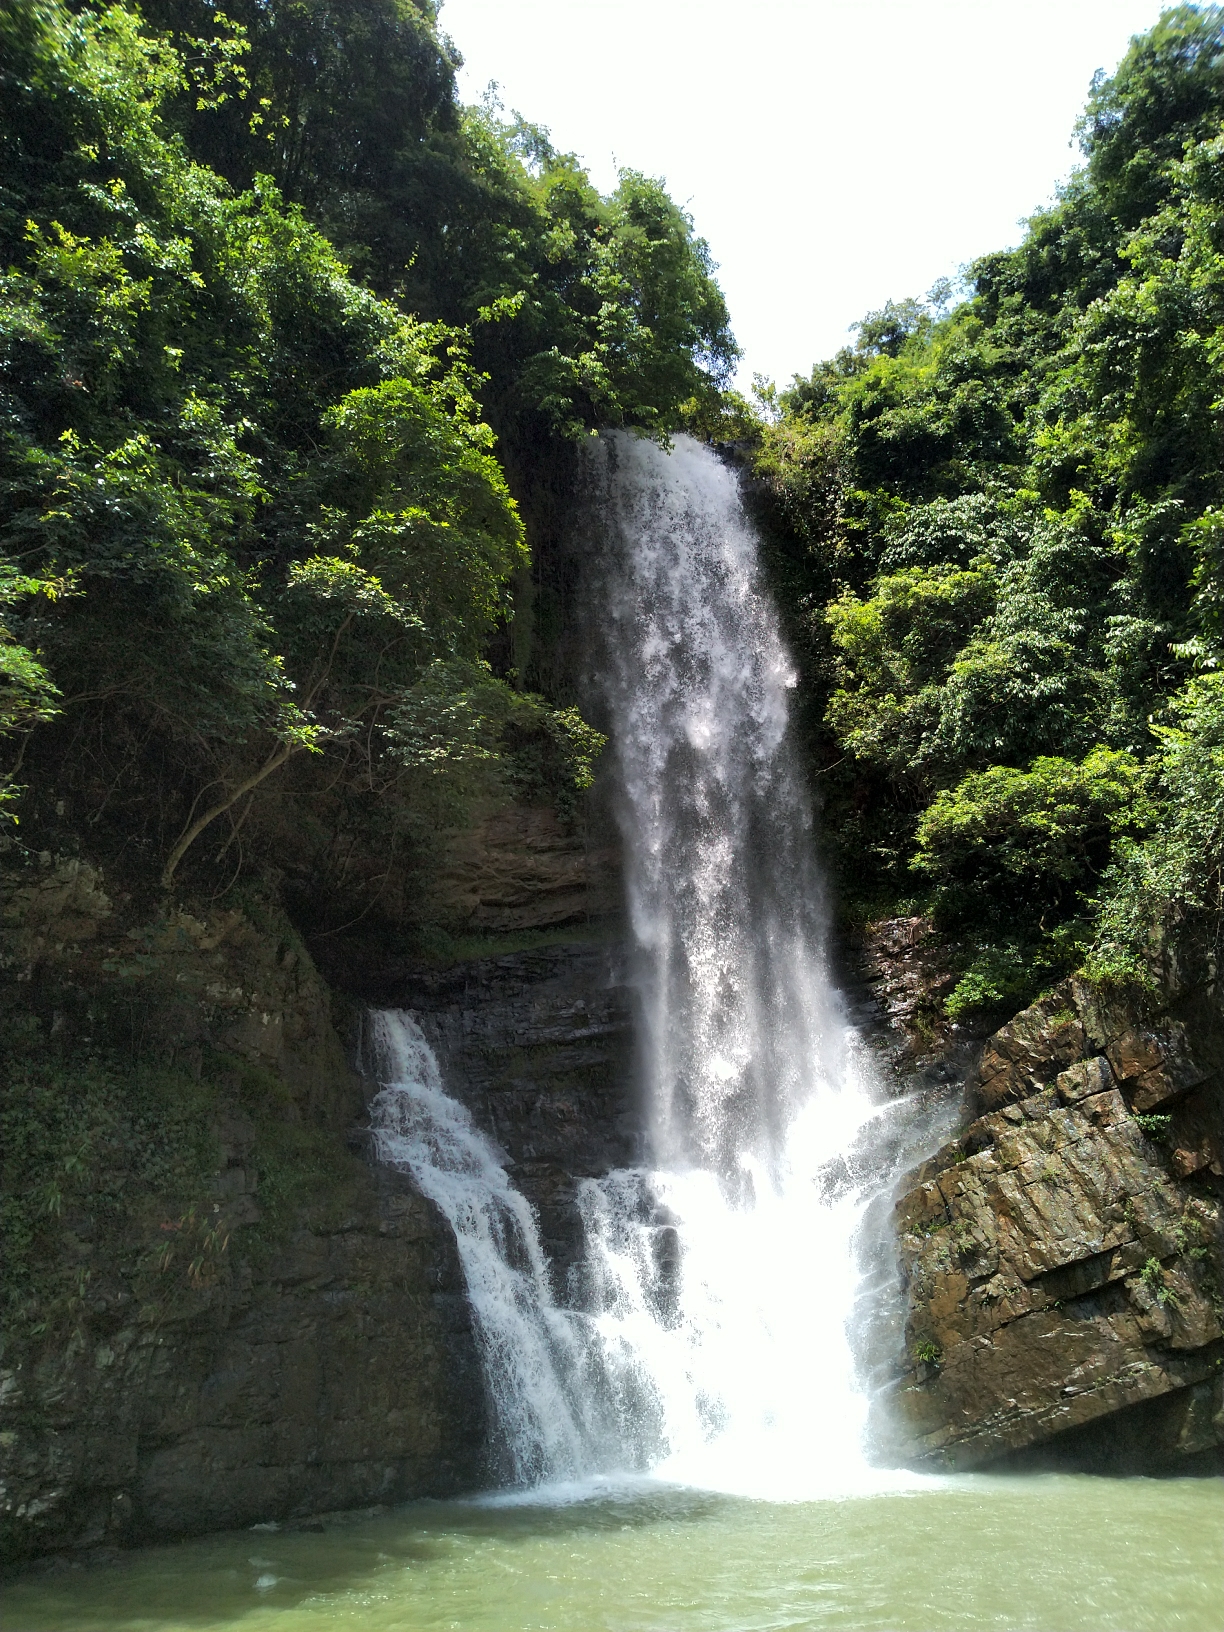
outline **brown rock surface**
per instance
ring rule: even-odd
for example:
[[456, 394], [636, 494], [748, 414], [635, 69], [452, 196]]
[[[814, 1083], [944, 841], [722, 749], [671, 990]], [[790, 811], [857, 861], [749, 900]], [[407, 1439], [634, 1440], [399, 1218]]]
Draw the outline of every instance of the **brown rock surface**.
[[948, 948], [936, 934], [929, 920], [920, 916], [879, 920], [865, 926], [860, 953], [861, 964], [876, 1004], [910, 1057], [921, 1057], [941, 1050], [947, 1043], [952, 1029], [943, 1015], [942, 1001], [956, 984]]
[[[1224, 1354], [1224, 1248], [1218, 1027], [1209, 1011], [1143, 1029], [1071, 981], [1000, 1029], [984, 1048], [975, 1088], [981, 1115], [909, 1179], [896, 1212], [908, 1312], [906, 1338], [911, 1369], [894, 1397], [901, 1449], [910, 1457], [965, 1468], [1043, 1443], [1115, 1412], [1177, 1391], [1216, 1387]], [[1153, 1444], [1153, 1460], [1218, 1442], [1168, 1413], [1167, 1444]], [[1147, 1115], [1153, 1103], [1172, 1108], [1168, 1116]]]
[[503, 933], [570, 924], [614, 910], [619, 904], [616, 850], [610, 843], [591, 840], [585, 825], [566, 825], [551, 806], [512, 804], [497, 810], [453, 841], [448, 861], [436, 881], [438, 905], [449, 922], [485, 933]]
[[[54, 1055], [66, 1083], [97, 1043], [164, 1085], [164, 1117], [197, 1118], [212, 1160], [154, 1190], [121, 1141], [111, 1142], [93, 1180], [122, 1194], [122, 1207], [99, 1210], [93, 1190], [66, 1187], [54, 1229], [37, 1211], [37, 1280], [7, 1324], [0, 1364], [0, 1547], [8, 1560], [184, 1534], [421, 1494], [442, 1494], [479, 1484], [486, 1463], [483, 1391], [453, 1239], [432, 1206], [394, 1175], [373, 1171], [346, 1148], [365, 1096], [331, 1020], [331, 997], [293, 930], [273, 913], [169, 910], [137, 924], [114, 905], [95, 868], [47, 857], [6, 892], [0, 948], [0, 1002], [36, 1030], [35, 1056]], [[20, 1105], [26, 1072], [19, 1029], [5, 1090]], [[305, 1201], [291, 1171], [298, 1159], [316, 1164]], [[292, 1129], [288, 1144], [268, 1146], [269, 1124]]]
[[394, 1176], [370, 1176], [355, 1186], [343, 1217], [303, 1222], [264, 1265], [240, 1264], [217, 1285], [187, 1293], [154, 1324], [139, 1305], [97, 1301], [74, 1331], [47, 1347], [8, 1355], [0, 1379], [0, 1442], [5, 1470], [0, 1518], [7, 1558], [148, 1541], [423, 1494], [446, 1494], [478, 1483], [484, 1463], [484, 1399], [458, 1266], [447, 1233], [426, 1202]]
[[[0, 998], [41, 1020], [40, 1049], [53, 1042], [69, 1065], [95, 1036], [133, 1035], [135, 1064], [165, 1071], [176, 1092], [203, 1096], [212, 1150], [193, 1214], [123, 1178], [131, 1217], [101, 1233], [89, 1195], [72, 1197], [45, 1245], [42, 1268], [81, 1287], [45, 1330], [10, 1323], [0, 1364], [0, 1544], [7, 1559], [89, 1550], [478, 1486], [488, 1475], [485, 1397], [461, 1272], [448, 1226], [403, 1177], [370, 1167], [356, 1155], [368, 1088], [350, 1067], [331, 1010], [353, 1018], [362, 999], [416, 1009], [438, 1048], [449, 1086], [508, 1151], [515, 1181], [538, 1206], [548, 1247], [562, 1266], [574, 1248], [574, 1182], [631, 1156], [639, 1124], [631, 1092], [631, 1018], [614, 948], [580, 941], [426, 971], [420, 964], [366, 961], [366, 986], [349, 1005], [334, 999], [290, 925], [270, 910], [170, 910], [138, 923], [87, 864], [45, 859], [7, 892], [0, 948]], [[292, 1129], [278, 1176], [268, 1179], [268, 1121]], [[308, 1194], [277, 1199], [300, 1155], [316, 1163]]]

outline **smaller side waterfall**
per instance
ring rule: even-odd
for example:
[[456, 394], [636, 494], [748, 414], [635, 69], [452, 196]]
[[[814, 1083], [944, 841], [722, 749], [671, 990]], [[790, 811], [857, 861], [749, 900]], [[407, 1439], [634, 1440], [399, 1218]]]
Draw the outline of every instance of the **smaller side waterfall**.
[[369, 1017], [369, 1049], [380, 1090], [371, 1105], [371, 1126], [378, 1160], [411, 1176], [423, 1194], [436, 1204], [452, 1228], [466, 1282], [493, 1418], [495, 1445], [505, 1463], [501, 1471], [513, 1484], [577, 1478], [593, 1470], [592, 1444], [598, 1439], [598, 1424], [583, 1415], [596, 1412], [595, 1395], [582, 1387], [585, 1361], [579, 1318], [555, 1306], [534, 1216], [526, 1198], [511, 1186], [500, 1152], [474, 1124], [468, 1110], [444, 1092], [436, 1057], [413, 1017], [404, 1011], [378, 1011]]

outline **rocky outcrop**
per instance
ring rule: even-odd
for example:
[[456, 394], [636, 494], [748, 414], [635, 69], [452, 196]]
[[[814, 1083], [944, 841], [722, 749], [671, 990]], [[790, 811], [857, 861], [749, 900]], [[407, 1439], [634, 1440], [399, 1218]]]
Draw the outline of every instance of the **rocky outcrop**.
[[616, 944], [576, 942], [464, 963], [443, 971], [407, 973], [395, 989], [396, 1003], [413, 1011], [436, 1051], [448, 1092], [459, 1098], [506, 1153], [512, 1181], [532, 1202], [540, 1221], [541, 1239], [562, 1283], [581, 1252], [581, 1229], [574, 1200], [577, 1182], [641, 1160], [644, 1121], [634, 1084], [632, 1002], [623, 967], [623, 953]]
[[[293, 930], [270, 909], [133, 912], [87, 863], [49, 858], [17, 875], [5, 896], [0, 971], [5, 1020], [6, 1184], [14, 1229], [8, 1242], [11, 1303], [0, 1364], [0, 1539], [6, 1559], [111, 1546], [479, 1485], [485, 1470], [484, 1396], [460, 1269], [446, 1223], [399, 1176], [373, 1170], [347, 1147], [365, 1098], [332, 1020], [330, 995]], [[30, 1239], [23, 1281], [15, 1277], [16, 1248]]]
[[594, 820], [565, 823], [551, 806], [511, 804], [498, 809], [470, 829], [456, 836], [435, 882], [436, 910], [451, 924], [469, 931], [497, 934], [572, 924], [613, 912], [619, 904], [618, 855], [615, 845]]
[[170, 1310], [94, 1300], [73, 1331], [51, 1346], [10, 1355], [0, 1379], [0, 1441], [4, 1454], [3, 1526], [6, 1558], [89, 1550], [302, 1516], [318, 1511], [473, 1488], [484, 1469], [484, 1399], [460, 1272], [450, 1243], [429, 1206], [396, 1177], [366, 1175], [352, 1186], [343, 1212], [331, 1219], [307, 1215], [265, 1262], [235, 1261], [219, 1284], [185, 1289]]
[[943, 1012], [943, 1000], [957, 983], [949, 947], [937, 936], [929, 919], [919, 916], [875, 920], [864, 927], [857, 950], [857, 961], [880, 1014], [913, 1060], [945, 1049], [952, 1030]]
[[1221, 1367], [1224, 1362], [1224, 1109], [1221, 1097], [1223, 1053], [1218, 1010], [1202, 997], [1151, 1026], [1074, 980], [1016, 1017], [987, 1041], [972, 1085], [977, 1113], [962, 1135], [911, 1176], [897, 1204], [909, 1371], [893, 1398], [901, 1453], [941, 1465], [969, 1467], [1061, 1442], [1090, 1459], [1090, 1426], [1111, 1418], [1109, 1432], [1119, 1440], [1118, 1414], [1169, 1397], [1158, 1414], [1136, 1419], [1151, 1468], [1190, 1455], [1210, 1455], [1224, 1440]]
[[[133, 1130], [146, 1162], [104, 1141], [50, 1223], [37, 1221], [40, 1284], [28, 1294], [29, 1313], [8, 1328], [0, 1369], [0, 1533], [6, 1558], [81, 1552], [385, 1501], [475, 1489], [487, 1475], [486, 1402], [461, 1271], [448, 1225], [404, 1178], [363, 1161], [364, 1100], [372, 1088], [351, 1066], [337, 1026], [351, 1028], [363, 1001], [412, 1008], [437, 1047], [447, 1084], [507, 1152], [514, 1181], [535, 1204], [564, 1297], [565, 1268], [577, 1255], [576, 1181], [636, 1155], [639, 1122], [632, 1090], [630, 1003], [613, 946], [581, 940], [436, 968], [380, 952], [348, 981], [353, 1000], [335, 1000], [292, 928], [270, 908], [162, 910], [143, 918], [87, 863], [49, 858], [17, 875], [6, 896], [0, 980], [38, 1055], [59, 1058], [66, 1081], [97, 1042], [125, 1041], [111, 1115], [129, 1099], [122, 1072], [157, 1072], [155, 1110], [172, 1155], [176, 1125], [195, 1129], [183, 1149], [197, 1161], [186, 1180], [150, 1189], [161, 1164], [159, 1124]], [[24, 1032], [19, 1025], [9, 1062], [20, 1075]], [[107, 1212], [104, 1190], [127, 1198]]]
[[848, 966], [840, 972], [840, 983], [850, 1000], [854, 1022], [875, 1053], [879, 1077], [894, 1093], [910, 1096], [917, 1089], [945, 1103], [964, 1081], [978, 1059], [987, 1028], [963, 1019], [953, 1024], [945, 1013], [945, 1000], [957, 983], [956, 946], [938, 933], [929, 918], [918, 915], [878, 920], [865, 924], [849, 946]]

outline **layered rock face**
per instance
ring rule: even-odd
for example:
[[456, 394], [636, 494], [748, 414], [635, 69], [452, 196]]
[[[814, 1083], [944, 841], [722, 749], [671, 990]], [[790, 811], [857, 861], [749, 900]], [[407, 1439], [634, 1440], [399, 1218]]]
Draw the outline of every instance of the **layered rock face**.
[[400, 1003], [416, 1015], [438, 1058], [447, 1091], [467, 1105], [476, 1121], [505, 1151], [511, 1180], [533, 1205], [539, 1218], [542, 1243], [557, 1272], [557, 1292], [564, 1296], [566, 1275], [581, 1255], [582, 1237], [575, 1201], [577, 1182], [642, 1159], [643, 1119], [634, 1085], [632, 1005], [619, 946], [578, 942], [464, 964], [433, 974], [420, 972], [404, 982]]
[[140, 1309], [95, 1305], [67, 1338], [40, 1352], [19, 1354], [3, 1373], [4, 1539], [8, 1558], [143, 1542], [427, 1494], [446, 1494], [476, 1485], [484, 1465], [484, 1406], [462, 1280], [451, 1246], [428, 1205], [393, 1177], [354, 1185], [346, 1212], [332, 1222], [306, 1218], [264, 1264], [242, 1263], [222, 1287], [202, 1292], [156, 1325]]
[[[39, 1231], [35, 1314], [9, 1322], [0, 1377], [0, 1539], [8, 1559], [143, 1541], [478, 1485], [485, 1466], [484, 1394], [460, 1268], [446, 1223], [396, 1175], [370, 1169], [345, 1144], [363, 1115], [364, 1093], [330, 1018], [331, 997], [287, 925], [256, 924], [238, 909], [197, 917], [178, 911], [133, 928], [91, 867], [49, 861], [6, 900], [3, 972], [8, 1006], [49, 1011], [35, 1054], [64, 1046], [60, 1093], [88, 1092], [92, 1026], [136, 1032], [131, 1073], [156, 1073], [144, 1123], [115, 1121], [113, 1107], [80, 1135], [99, 1142], [91, 1181], [26, 1209]], [[148, 1186], [176, 1146], [175, 1121], [196, 1124], [196, 1169]], [[308, 1197], [293, 1188], [295, 1163], [313, 1168]]]
[[[69, 1085], [94, 1033], [134, 1032], [133, 1069], [165, 1071], [166, 1099], [143, 1136], [156, 1168], [159, 1118], [195, 1117], [206, 1148], [189, 1190], [153, 1192], [119, 1144], [90, 1183], [131, 1198], [108, 1212], [96, 1189], [77, 1187], [39, 1239], [47, 1319], [8, 1332], [0, 1378], [0, 1538], [7, 1558], [90, 1550], [273, 1520], [292, 1523], [319, 1511], [475, 1489], [487, 1478], [486, 1397], [461, 1270], [449, 1226], [405, 1178], [364, 1161], [365, 1101], [376, 1085], [358, 1076], [332, 1015], [355, 1047], [362, 1000], [415, 1011], [438, 1051], [447, 1086], [506, 1151], [513, 1180], [536, 1206], [561, 1295], [580, 1240], [573, 1195], [579, 1178], [634, 1159], [639, 1133], [632, 1086], [630, 1004], [613, 947], [583, 940], [437, 968], [376, 955], [353, 967], [352, 999], [335, 999], [287, 923], [234, 909], [194, 915], [178, 910], [141, 923], [111, 899], [101, 874], [81, 862], [49, 860], [7, 896], [0, 971], [11, 1005], [43, 1017], [37, 1052], [60, 1048]], [[515, 904], [532, 917], [567, 908], [573, 845], [547, 877], [549, 906]]]
[[598, 822], [564, 823], [550, 806], [511, 804], [495, 811], [470, 830], [456, 836], [434, 886], [439, 906], [451, 922], [482, 933], [496, 934], [578, 924], [614, 911], [620, 905], [616, 846]]
[[1149, 1028], [1073, 980], [990, 1037], [971, 1085], [977, 1114], [962, 1135], [912, 1175], [895, 1210], [907, 1309], [906, 1340], [911, 1371], [894, 1398], [901, 1453], [940, 1465], [969, 1468], [1014, 1453], [1066, 1450], [1071, 1461], [1090, 1465], [1106, 1440], [1134, 1464], [1152, 1469], [1211, 1459], [1224, 1441], [1224, 1234], [1221, 1226], [1224, 1168], [1223, 1048], [1215, 1005], [1201, 998]]

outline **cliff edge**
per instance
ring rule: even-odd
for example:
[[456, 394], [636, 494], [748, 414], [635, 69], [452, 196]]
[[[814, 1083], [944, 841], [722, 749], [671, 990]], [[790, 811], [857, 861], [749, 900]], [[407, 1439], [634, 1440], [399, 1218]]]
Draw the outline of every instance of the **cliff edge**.
[[1009, 1459], [1136, 1471], [1187, 1470], [1218, 1465], [1224, 1443], [1224, 1093], [1224, 1034], [1217, 991], [1203, 989], [1152, 1020], [1072, 979], [991, 1035], [969, 1082], [972, 1118], [962, 1133], [907, 1179], [895, 1208], [909, 1369], [892, 1396], [894, 1444], [902, 1457], [962, 1469]]

